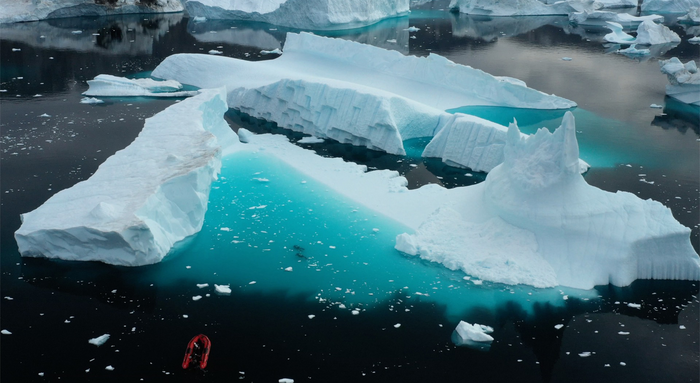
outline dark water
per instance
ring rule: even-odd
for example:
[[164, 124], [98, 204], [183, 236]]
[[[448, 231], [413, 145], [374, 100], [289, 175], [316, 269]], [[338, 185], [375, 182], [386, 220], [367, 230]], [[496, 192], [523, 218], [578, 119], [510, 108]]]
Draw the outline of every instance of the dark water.
[[[234, 249], [219, 250], [222, 204], [213, 197], [204, 231], [182, 245], [161, 264], [133, 269], [97, 264], [20, 258], [13, 237], [21, 214], [36, 208], [54, 193], [89, 177], [103, 160], [132, 141], [147, 118], [175, 101], [107, 97], [102, 105], [79, 104], [87, 80], [102, 73], [126, 76], [148, 72], [171, 53], [221, 51], [227, 56], [252, 60], [269, 59], [258, 52], [281, 47], [287, 30], [267, 25], [230, 22], [193, 23], [181, 15], [148, 16], [67, 20], [0, 26], [1, 223], [0, 327], [13, 333], [0, 337], [0, 379], [4, 382], [246, 381], [271, 383], [288, 376], [298, 382], [464, 382], [605, 382], [698, 382], [700, 364], [698, 283], [641, 280], [626, 288], [602, 286], [587, 294], [567, 291], [567, 301], [558, 289], [539, 290], [486, 283], [478, 290], [441, 268], [386, 251], [383, 266], [361, 271], [362, 259], [382, 250], [366, 238], [361, 246], [339, 237], [337, 247], [347, 255], [317, 274], [307, 263], [322, 256], [301, 231], [284, 241], [305, 240], [308, 261], [279, 246], [264, 254], [270, 261]], [[563, 18], [522, 18], [478, 19], [427, 9], [368, 28], [331, 34], [416, 55], [435, 53], [494, 74], [520, 78], [536, 89], [573, 99], [583, 157], [596, 166], [585, 176], [588, 182], [609, 191], [624, 190], [665, 203], [680, 222], [693, 229], [692, 244], [698, 250], [699, 110], [664, 97], [665, 76], [658, 72], [657, 57], [639, 61], [612, 52], [600, 42], [600, 31], [570, 27]], [[304, 145], [324, 154], [406, 174], [411, 187], [434, 182], [450, 187], [480, 182], [484, 175], [418, 157], [425, 140], [411, 140], [405, 158], [339, 144]], [[493, 326], [496, 340], [487, 352], [454, 346], [449, 338], [459, 319]], [[515, 117], [526, 131], [558, 125], [559, 113], [473, 108], [469, 112], [505, 124]], [[180, 364], [187, 340], [203, 331], [214, 342], [208, 372], [182, 372]], [[343, 203], [315, 207], [319, 215], [288, 218], [292, 228], [305, 224], [325, 242], [335, 239], [312, 225], [325, 217], [339, 227], [368, 229], [342, 214], [323, 209]], [[234, 129], [242, 126], [254, 131], [285, 133], [295, 140], [302, 136], [231, 111], [226, 116]], [[659, 50], [660, 58], [698, 59], [700, 47], [687, 43], [683, 26], [668, 24], [685, 39], [680, 45]], [[328, 291], [335, 278], [348, 278], [344, 283], [358, 292], [357, 296], [332, 296], [326, 303], [314, 299], [321, 290]], [[428, 299], [402, 288], [408, 286], [443, 283]], [[384, 235], [396, 224], [368, 214], [369, 225]], [[276, 165], [251, 159], [250, 172], [273, 171]], [[232, 295], [223, 297], [212, 292], [213, 283], [231, 283]], [[218, 192], [247, 193], [246, 185], [228, 185], [222, 180]], [[111, 339], [98, 349], [86, 340], [108, 332]], [[367, 288], [381, 288], [385, 295], [358, 297]], [[363, 311], [357, 316], [336, 304], [342, 301]], [[273, 214], [255, 224], [272, 227]], [[385, 287], [390, 275], [402, 285]], [[195, 283], [211, 283], [208, 291], [197, 288]], [[211, 296], [193, 302], [192, 296], [207, 293]], [[293, 274], [278, 270], [293, 264]], [[408, 25], [422, 30], [408, 34]], [[639, 310], [626, 303], [641, 303]], [[664, 109], [648, 108], [654, 102]]]

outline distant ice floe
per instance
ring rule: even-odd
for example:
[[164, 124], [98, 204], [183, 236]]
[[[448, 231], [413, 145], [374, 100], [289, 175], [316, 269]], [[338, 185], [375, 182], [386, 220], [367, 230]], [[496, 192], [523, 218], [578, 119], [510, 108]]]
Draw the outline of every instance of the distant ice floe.
[[695, 61], [689, 61], [684, 65], [678, 58], [674, 57], [670, 59], [659, 61], [661, 72], [667, 75], [670, 84], [666, 86], [666, 94], [678, 100], [687, 104], [696, 105], [700, 106], [700, 75]]
[[86, 96], [104, 96], [122, 97], [129, 96], [152, 97], [187, 97], [195, 95], [199, 93], [198, 91], [182, 91], [183, 85], [175, 81], [171, 80], [165, 81], [158, 81], [146, 78], [140, 79], [129, 79], [111, 75], [102, 74], [97, 76], [92, 80], [88, 80], [89, 89], [82, 94]]
[[684, 15], [677, 18], [678, 22], [684, 24], [694, 24], [692, 25], [700, 24], [700, 7], [694, 7], [689, 10], [687, 14]]
[[[413, 57], [371, 46], [343, 40], [316, 36], [308, 33], [291, 34], [287, 36], [283, 56], [274, 60], [255, 62], [204, 55], [183, 54], [170, 56], [157, 67], [152, 75], [204, 88], [214, 87], [223, 84], [227, 85], [229, 106], [255, 117], [276, 122], [279, 126], [321, 138], [357, 145], [401, 155], [405, 154], [403, 141], [412, 138], [433, 136], [465, 122], [478, 128], [470, 149], [449, 158], [454, 163], [477, 170], [487, 171], [498, 164], [490, 161], [497, 156], [481, 157], [493, 140], [489, 132], [494, 129], [505, 131], [504, 127], [476, 117], [463, 115], [457, 118], [443, 110], [468, 105], [483, 105], [546, 109], [565, 109], [577, 106], [574, 102], [529, 88], [520, 80], [492, 76], [482, 71], [454, 63], [441, 56], [432, 54], [426, 58]], [[425, 154], [443, 157], [441, 153], [433, 151]]]
[[695, 7], [700, 7], [700, 0], [643, 0], [641, 7], [642, 12], [676, 13], [687, 13], [691, 9]]
[[293, 28], [317, 30], [347, 29], [370, 25], [378, 22], [382, 19], [404, 15], [409, 12], [409, 0], [274, 0], [260, 1], [238, 0], [189, 0], [186, 4], [187, 12], [194, 17], [205, 17], [209, 19], [225, 19], [255, 21]]
[[11, 23], [70, 17], [119, 15], [124, 14], [159, 13], [182, 12], [184, 9], [181, 0], [157, 0], [153, 1], [123, 0], [110, 3], [104, 2], [100, 3], [94, 0], [47, 0], [37, 1], [19, 0], [17, 1], [5, 1], [0, 8], [0, 23]]
[[96, 261], [119, 265], [136, 266], [159, 262], [177, 242], [199, 231], [202, 226], [211, 184], [220, 170], [222, 153], [239, 140], [223, 119], [223, 114], [228, 110], [223, 89], [205, 91], [197, 96], [171, 106], [162, 112], [146, 120], [143, 130], [131, 145], [108, 158], [89, 179], [57, 193], [35, 210], [22, 215], [22, 226], [14, 233], [21, 256], [59, 258], [69, 260]]
[[627, 286], [636, 279], [700, 279], [700, 260], [690, 244], [690, 230], [677, 222], [668, 208], [653, 200], [642, 200], [632, 194], [623, 192], [610, 193], [588, 185], [579, 173], [578, 152], [573, 115], [567, 111], [561, 126], [553, 133], [541, 128], [534, 136], [523, 138], [515, 124], [511, 124], [508, 132], [504, 162], [489, 173], [485, 182], [462, 189], [460, 201], [454, 206], [443, 206], [426, 219], [414, 234], [402, 234], [397, 237], [396, 248], [402, 252], [440, 263], [453, 270], [462, 270], [473, 277], [509, 284], [527, 284], [539, 287], [565, 286], [586, 289], [610, 283], [619, 286]]

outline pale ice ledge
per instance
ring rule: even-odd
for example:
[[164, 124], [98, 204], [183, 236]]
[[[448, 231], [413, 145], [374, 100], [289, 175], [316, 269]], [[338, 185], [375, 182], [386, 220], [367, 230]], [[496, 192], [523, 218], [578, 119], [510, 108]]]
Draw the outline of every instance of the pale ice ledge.
[[491, 171], [483, 183], [459, 189], [462, 196], [457, 204], [445, 204], [428, 217], [412, 235], [402, 234], [397, 237], [396, 248], [402, 252], [440, 263], [453, 270], [459, 270], [481, 279], [510, 284], [527, 284], [539, 287], [565, 286], [584, 289], [607, 283], [625, 287], [637, 279], [673, 279], [700, 280], [700, 260], [690, 244], [690, 230], [677, 222], [669, 209], [656, 201], [643, 200], [627, 192], [610, 193], [588, 185], [579, 173], [578, 152], [573, 115], [567, 111], [561, 126], [553, 133], [541, 128], [534, 136], [523, 138], [515, 124], [511, 124], [508, 132], [504, 162]]
[[211, 184], [220, 171], [222, 153], [239, 140], [222, 118], [227, 109], [224, 89], [204, 91], [199, 95], [176, 104], [146, 120], [142, 131], [132, 144], [107, 159], [89, 179], [57, 193], [35, 210], [22, 215], [22, 226], [14, 233], [21, 256], [59, 258], [68, 260], [97, 261], [118, 265], [135, 266], [156, 263], [164, 257], [175, 243], [199, 231], [202, 226]]
[[405, 15], [409, 13], [409, 0], [189, 0], [186, 4], [187, 11], [192, 16], [205, 17], [209, 19], [231, 19], [264, 22], [275, 25], [303, 29], [320, 30], [347, 29], [365, 26], [376, 23], [383, 19]]
[[98, 96], [125, 97], [129, 96], [152, 97], [187, 97], [195, 95], [199, 93], [198, 91], [182, 91], [183, 86], [178, 82], [173, 80], [161, 81], [145, 78], [139, 79], [131, 79], [105, 74], [97, 75], [93, 80], [88, 80], [89, 89], [82, 94], [86, 96]]
[[659, 63], [661, 72], [667, 75], [669, 83], [666, 87], [666, 94], [680, 101], [688, 104], [700, 106], [700, 75], [695, 61], [689, 61], [684, 65], [678, 58], [674, 57], [667, 60], [660, 60]]
[[497, 1], [489, 0], [450, 0], [449, 9], [463, 13], [472, 15], [495, 16], [534, 16], [557, 15], [567, 15], [573, 12], [588, 10], [593, 10], [602, 8], [602, 4], [584, 0], [574, 0], [553, 2], [548, 4], [539, 0], [501, 0]]
[[[324, 139], [328, 138], [394, 154], [405, 155], [403, 140], [419, 137], [431, 137], [450, 125], [467, 119], [486, 131], [501, 126], [472, 116], [457, 119], [443, 110], [468, 105], [483, 105], [546, 109], [565, 109], [577, 106], [574, 102], [527, 88], [524, 83], [515, 79], [492, 76], [482, 71], [456, 64], [436, 54], [421, 58], [358, 43], [301, 33], [288, 34], [283, 55], [275, 60], [255, 62], [206, 55], [184, 54], [170, 56], [155, 69], [154, 76], [204, 88], [214, 87], [223, 84], [227, 86], [229, 106], [254, 117], [276, 122], [279, 126]], [[470, 161], [460, 165], [487, 171], [499, 162], [482, 165]]]
[[137, 0], [120, 0], [118, 4], [99, 4], [94, 0], [8, 0], [2, 2], [0, 9], [0, 23], [9, 23], [33, 21], [48, 19], [85, 16], [100, 16], [124, 14], [153, 13], [163, 13], [180, 12], [184, 10], [181, 0], [157, 0], [150, 2], [151, 4]]

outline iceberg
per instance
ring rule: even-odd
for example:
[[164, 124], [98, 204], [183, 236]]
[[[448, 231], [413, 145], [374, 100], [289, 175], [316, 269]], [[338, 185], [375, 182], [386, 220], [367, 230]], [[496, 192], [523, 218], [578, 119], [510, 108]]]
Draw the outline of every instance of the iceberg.
[[111, 75], [102, 74], [97, 76], [92, 80], [88, 80], [89, 89], [82, 94], [86, 96], [137, 96], [160, 97], [187, 97], [195, 95], [200, 91], [180, 91], [184, 87], [178, 82], [173, 80], [161, 81], [146, 78], [138, 79], [129, 79]]
[[627, 48], [623, 49], [619, 49], [615, 52], [621, 54], [622, 54], [628, 57], [636, 57], [647, 56], [651, 54], [651, 51], [648, 49], [638, 49], [636, 48], [636, 44], [632, 44]]
[[[295, 34], [289, 33], [281, 56], [273, 60], [254, 62], [206, 55], [180, 54], [168, 57], [153, 71], [153, 76], [205, 88], [227, 85], [229, 106], [255, 117], [276, 122], [279, 126], [323, 139], [330, 139], [401, 155], [405, 154], [403, 140], [419, 137], [432, 137], [452, 119], [444, 110], [466, 105], [494, 105], [524, 108], [567, 109], [576, 106], [574, 102], [528, 88], [521, 82], [514, 79], [492, 76], [482, 71], [460, 65], [434, 54], [424, 58], [403, 55], [397, 52], [345, 40], [321, 37], [306, 33]], [[494, 126], [487, 121], [479, 120], [486, 126]]]
[[33, 21], [48, 19], [87, 16], [100, 16], [124, 14], [155, 13], [163, 13], [182, 12], [184, 8], [180, 0], [153, 0], [149, 1], [131, 0], [120, 0], [117, 4], [114, 0], [110, 2], [90, 0], [16, 0], [4, 2], [0, 10], [0, 23], [11, 23]]
[[656, 201], [640, 199], [633, 194], [624, 192], [610, 193], [588, 185], [580, 174], [574, 117], [567, 111], [560, 127], [553, 133], [541, 128], [535, 135], [524, 138], [515, 123], [511, 124], [507, 133], [503, 162], [491, 171], [483, 183], [459, 189], [460, 199], [440, 207], [427, 217], [413, 235], [405, 233], [397, 236], [396, 248], [405, 253], [440, 263], [453, 270], [460, 270], [479, 279], [509, 284], [525, 284], [541, 287], [565, 286], [589, 290], [597, 285], [627, 286], [637, 279], [671, 279], [700, 280], [700, 261], [689, 240], [690, 229], [677, 222], [669, 209]]
[[222, 118], [227, 109], [224, 89], [204, 90], [200, 95], [175, 104], [146, 120], [143, 130], [132, 144], [107, 159], [89, 179], [57, 193], [36, 209], [21, 216], [22, 224], [15, 234], [20, 254], [26, 257], [43, 257], [87, 261], [100, 261], [114, 265], [137, 266], [159, 262], [177, 242], [199, 231], [202, 227], [212, 181], [217, 177], [221, 164], [221, 156], [239, 140]]
[[623, 30], [623, 26], [618, 23], [614, 22], [606, 21], [606, 27], [611, 30], [611, 33], [605, 35], [604, 40], [609, 42], [622, 44], [629, 43], [635, 43], [635, 37], [624, 32]]
[[684, 15], [677, 18], [678, 22], [684, 24], [694, 24], [692, 25], [700, 24], [700, 7], [694, 7], [689, 10], [687, 14]]
[[681, 39], [678, 35], [663, 24], [657, 24], [650, 20], [646, 20], [641, 23], [637, 29], [637, 36], [635, 42], [642, 45], [651, 45], [671, 43], [680, 43]]
[[593, 1], [560, 1], [549, 5], [537, 0], [505, 0], [501, 1], [481, 0], [451, 0], [449, 7], [451, 10], [472, 15], [497, 16], [526, 16], [567, 15], [573, 12], [591, 9], [599, 8], [600, 4], [596, 5]]
[[405, 15], [409, 12], [409, 0], [267, 0], [263, 1], [241, 0], [189, 0], [186, 4], [187, 12], [193, 17], [204, 17], [208, 19], [232, 19], [263, 22], [276, 25], [301, 29], [322, 30], [345, 29], [355, 28], [373, 24], [383, 19]]
[[700, 75], [695, 61], [689, 61], [684, 65], [678, 58], [674, 57], [667, 60], [660, 60], [659, 63], [661, 72], [666, 74], [670, 83], [666, 87], [666, 94], [684, 103], [694, 105], [700, 106]]
[[676, 13], [687, 13], [692, 7], [700, 7], [700, 0], [643, 0], [641, 7], [642, 12]]
[[464, 321], [460, 321], [455, 330], [463, 342], [473, 341], [474, 342], [491, 342], [495, 339], [492, 336], [488, 335], [494, 331], [490, 326], [486, 326], [478, 324], [471, 324]]
[[655, 22], [663, 22], [665, 17], [658, 15], [635, 16], [625, 13], [619, 13], [607, 11], [595, 11], [590, 11], [576, 12], [569, 14], [569, 21], [574, 24], [579, 25], [603, 25], [608, 21], [627, 26], [636, 26], [646, 20], [649, 20]]

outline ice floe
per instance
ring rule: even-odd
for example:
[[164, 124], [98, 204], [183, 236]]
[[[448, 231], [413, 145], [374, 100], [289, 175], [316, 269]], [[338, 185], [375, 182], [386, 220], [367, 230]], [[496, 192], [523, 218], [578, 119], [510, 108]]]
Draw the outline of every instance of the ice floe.
[[495, 339], [489, 334], [494, 332], [494, 328], [476, 323], [472, 324], [464, 321], [460, 321], [456, 327], [453, 334], [452, 339], [455, 344], [459, 346], [466, 346], [484, 350], [488, 350], [491, 343]]
[[626, 44], [624, 43], [630, 44], [635, 42], [635, 37], [624, 32], [621, 24], [614, 22], [606, 21], [606, 27], [612, 31], [604, 36], [604, 40], [610, 42], [615, 43]]
[[206, 91], [197, 96], [171, 106], [162, 112], [146, 120], [143, 130], [131, 145], [108, 158], [90, 178], [54, 195], [37, 209], [22, 215], [22, 226], [14, 233], [22, 256], [60, 258], [69, 260], [98, 261], [120, 265], [135, 266], [159, 262], [175, 243], [199, 231], [202, 226], [210, 188], [220, 169], [222, 151], [239, 141], [222, 117], [227, 108], [224, 89]]
[[88, 80], [89, 89], [82, 94], [86, 96], [133, 96], [166, 97], [187, 97], [196, 95], [199, 91], [182, 91], [183, 85], [175, 81], [171, 80], [163, 81], [157, 81], [149, 78], [135, 79], [131, 79], [105, 74], [97, 75], [93, 80]]
[[110, 336], [110, 334], [103, 334], [103, 335], [93, 338], [88, 341], [89, 343], [99, 347], [100, 346], [104, 344], [109, 340]]
[[642, 12], [676, 13], [686, 13], [694, 7], [700, 7], [700, 0], [643, 0], [641, 7]]
[[561, 1], [548, 4], [538, 0], [504, 0], [500, 1], [484, 0], [451, 0], [448, 8], [463, 13], [473, 15], [496, 16], [528, 16], [551, 15], [567, 15], [570, 13], [587, 9], [592, 9], [599, 8], [603, 5], [596, 5], [591, 1]]
[[569, 22], [579, 25], [603, 25], [608, 21], [617, 23], [626, 26], [636, 26], [646, 20], [650, 20], [656, 22], [664, 22], [664, 17], [660, 15], [655, 15], [635, 16], [625, 13], [620, 13], [608, 11], [597, 11], [590, 11], [576, 12], [569, 14]]
[[47, 19], [86, 16], [101, 16], [123, 14], [154, 13], [180, 12], [184, 10], [181, 0], [159, 0], [151, 1], [129, 0], [121, 0], [117, 2], [103, 3], [93, 0], [46, 0], [38, 1], [18, 0], [18, 1], [5, 1], [0, 8], [0, 23], [10, 23], [32, 21]]
[[651, 45], [671, 43], [680, 43], [681, 39], [678, 34], [672, 31], [666, 26], [662, 24], [656, 24], [654, 21], [646, 20], [641, 23], [637, 29], [637, 34], [635, 43], [643, 45]]
[[302, 29], [321, 30], [354, 28], [373, 24], [383, 19], [407, 14], [409, 10], [409, 0], [269, 0], [261, 1], [239, 0], [189, 0], [185, 5], [190, 16], [203, 17], [210, 19], [230, 19], [265, 22], [276, 25]]
[[689, 61], [683, 64], [678, 58], [674, 57], [670, 59], [659, 61], [661, 72], [667, 75], [670, 84], [666, 85], [666, 94], [684, 103], [694, 105], [700, 105], [700, 75], [695, 61]]

